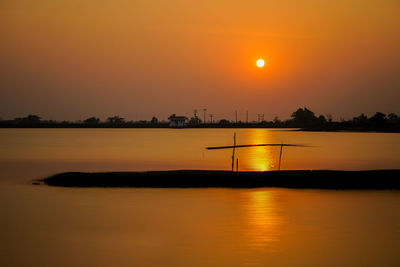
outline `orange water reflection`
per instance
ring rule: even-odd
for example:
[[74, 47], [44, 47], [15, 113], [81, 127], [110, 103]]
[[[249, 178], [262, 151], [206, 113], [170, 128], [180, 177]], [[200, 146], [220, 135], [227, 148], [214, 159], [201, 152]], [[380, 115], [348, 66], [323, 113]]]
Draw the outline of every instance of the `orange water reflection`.
[[[324, 133], [274, 130], [266, 129], [186, 129], [178, 131], [174, 129], [1, 129], [0, 134], [0, 161], [6, 166], [20, 162], [35, 165], [41, 162], [52, 168], [46, 175], [50, 175], [55, 171], [107, 171], [199, 169], [214, 170], [218, 169], [231, 170], [232, 149], [214, 150], [206, 150], [205, 147], [232, 145], [234, 132], [236, 132], [238, 144], [276, 143], [296, 143], [313, 146], [306, 148], [283, 148], [281, 169], [343, 169], [348, 170], [371, 169], [386, 169], [399, 168], [400, 160], [400, 135], [385, 133]], [[279, 147], [254, 147], [236, 149], [240, 171], [255, 171], [276, 170], [278, 166]]]
[[283, 219], [278, 209], [279, 205], [276, 200], [276, 195], [272, 189], [258, 189], [244, 192], [242, 194], [244, 218], [245, 218], [244, 224], [246, 228], [244, 232], [244, 237], [246, 245], [249, 249], [247, 254], [245, 257], [245, 265], [259, 265], [261, 262], [263, 257], [258, 253], [267, 251], [271, 252], [276, 249], [276, 245], [280, 240]]
[[[242, 148], [238, 153], [239, 159], [239, 163], [242, 159], [243, 165], [244, 166], [240, 166], [242, 170], [263, 171], [271, 170], [275, 168], [275, 161], [274, 148], [268, 147], [251, 147], [249, 148]], [[245, 138], [240, 139], [238, 135], [240, 144], [253, 144], [272, 143], [273, 141], [268, 131], [264, 131], [257, 129], [252, 129], [247, 132]]]

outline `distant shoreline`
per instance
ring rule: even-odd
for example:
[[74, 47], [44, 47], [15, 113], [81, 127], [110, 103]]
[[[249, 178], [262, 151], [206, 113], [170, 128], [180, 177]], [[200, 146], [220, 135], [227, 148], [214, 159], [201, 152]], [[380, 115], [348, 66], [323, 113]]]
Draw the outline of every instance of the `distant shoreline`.
[[193, 117], [179, 116], [173, 114], [168, 117], [169, 122], [164, 120], [159, 121], [157, 117], [153, 117], [149, 120], [128, 121], [121, 117], [116, 115], [108, 118], [104, 121], [97, 117], [91, 117], [81, 121], [68, 121], [44, 120], [38, 115], [31, 114], [25, 117], [19, 117], [12, 120], [0, 120], [0, 128], [193, 128], [197, 129], [204, 128], [259, 128], [263, 129], [288, 128], [299, 128], [303, 131], [325, 131], [329, 132], [338, 131], [361, 132], [400, 132], [400, 116], [393, 113], [387, 114], [376, 112], [374, 116], [368, 117], [364, 113], [349, 120], [333, 121], [331, 115], [326, 116], [322, 115], [316, 116], [315, 113], [306, 108], [300, 108], [291, 114], [291, 119], [280, 121], [277, 116], [271, 121], [264, 120], [264, 114], [258, 114], [257, 121], [249, 121], [247, 115], [245, 121], [239, 120], [236, 112], [235, 121], [225, 119], [213, 120], [212, 114], [210, 114], [210, 120], [206, 120], [205, 112], [203, 122], [195, 110]]
[[169, 127], [168, 125], [142, 125], [128, 126], [106, 125], [93, 126], [87, 125], [56, 125], [26, 126], [28, 125], [20, 126], [6, 126], [0, 125], [0, 129], [179, 129], [245, 129], [272, 129], [293, 131], [316, 132], [366, 132], [389, 133], [400, 133], [400, 129], [392, 129], [358, 128], [318, 128], [312, 127], [308, 128], [302, 127], [268, 127], [257, 125], [233, 125], [225, 126], [217, 125], [189, 126], [178, 128]]
[[207, 188], [211, 187], [220, 188], [243, 188], [274, 187], [308, 189], [366, 189], [389, 190], [400, 190], [400, 169], [395, 170], [344, 171], [322, 170], [298, 170], [255, 172], [241, 172], [197, 170], [158, 171], [142, 172], [100, 172], [96, 173], [72, 172], [60, 173], [44, 179], [34, 181], [33, 184], [43, 183], [50, 186], [73, 187], [100, 187], [105, 188], [128, 187], [151, 188]]

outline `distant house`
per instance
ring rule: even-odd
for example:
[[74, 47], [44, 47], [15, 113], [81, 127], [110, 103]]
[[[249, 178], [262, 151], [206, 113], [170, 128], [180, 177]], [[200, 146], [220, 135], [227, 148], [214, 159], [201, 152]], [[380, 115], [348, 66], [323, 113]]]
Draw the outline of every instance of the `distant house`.
[[185, 127], [186, 122], [187, 118], [188, 117], [182, 116], [177, 116], [174, 114], [173, 114], [168, 118], [170, 122], [169, 125], [169, 126], [175, 128], [180, 128]]

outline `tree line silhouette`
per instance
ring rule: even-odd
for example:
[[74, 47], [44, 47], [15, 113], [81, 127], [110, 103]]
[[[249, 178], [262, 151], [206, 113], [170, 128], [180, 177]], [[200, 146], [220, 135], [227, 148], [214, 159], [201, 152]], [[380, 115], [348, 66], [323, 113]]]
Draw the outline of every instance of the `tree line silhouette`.
[[[333, 121], [330, 115], [325, 116], [323, 115], [316, 116], [314, 112], [306, 108], [300, 108], [291, 114], [291, 118], [283, 121], [276, 117], [271, 121], [264, 120], [255, 122], [229, 121], [231, 120], [223, 119], [212, 123], [208, 122], [204, 123], [200, 118], [196, 116], [187, 119], [186, 127], [191, 128], [301, 128], [302, 130], [319, 131], [373, 131], [400, 132], [400, 117], [394, 113], [386, 114], [377, 111], [373, 116], [369, 117], [363, 114], [348, 120]], [[90, 117], [82, 121], [73, 122], [67, 121], [43, 120], [39, 115], [28, 115], [28, 116], [11, 120], [0, 120], [0, 127], [3, 128], [165, 128], [169, 127], [169, 121], [159, 121], [157, 117], [154, 117], [150, 120], [128, 121], [119, 116], [112, 116], [103, 121], [96, 117]]]

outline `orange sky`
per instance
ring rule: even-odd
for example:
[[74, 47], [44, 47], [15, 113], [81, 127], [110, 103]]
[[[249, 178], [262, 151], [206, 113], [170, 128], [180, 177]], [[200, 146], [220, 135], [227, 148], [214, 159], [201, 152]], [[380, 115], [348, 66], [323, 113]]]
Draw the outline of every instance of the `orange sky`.
[[[112, 0], [78, 0], [1, 0], [0, 5], [0, 118], [10, 118], [35, 113], [47, 119], [68, 120], [84, 119], [94, 115], [103, 118], [113, 115], [120, 115], [130, 120], [149, 119], [154, 115], [164, 120], [172, 113], [189, 116], [194, 109], [207, 108], [217, 120], [223, 118], [233, 119], [235, 108], [239, 113], [239, 119], [245, 119], [245, 111], [249, 111], [251, 121], [256, 119], [256, 113], [264, 113], [268, 121], [276, 115], [285, 120], [296, 108], [306, 106], [319, 114], [333, 114], [336, 119], [342, 117], [349, 118], [365, 111], [369, 116], [376, 111], [400, 113], [400, 2], [396, 0], [341, 0], [335, 1], [313, 0], [300, 1], [232, 0], [226, 1], [208, 0], [196, 1], [180, 0], [156, 1]], [[255, 64], [259, 57], [266, 59], [266, 66], [259, 70]]]

